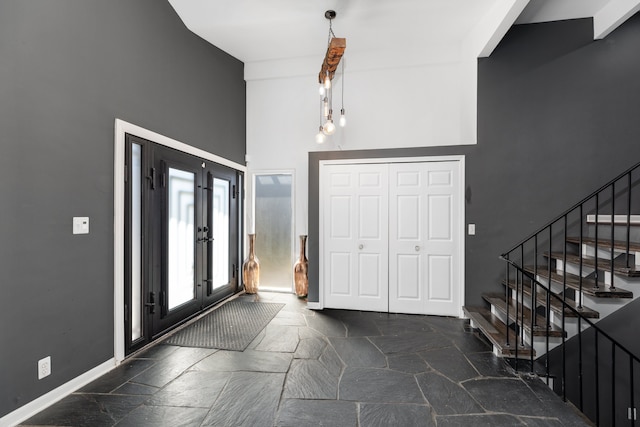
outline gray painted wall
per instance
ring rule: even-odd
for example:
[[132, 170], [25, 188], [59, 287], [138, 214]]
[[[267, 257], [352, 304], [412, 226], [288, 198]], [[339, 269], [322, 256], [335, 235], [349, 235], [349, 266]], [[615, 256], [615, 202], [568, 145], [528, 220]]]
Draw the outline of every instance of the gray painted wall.
[[592, 21], [588, 19], [514, 26], [491, 56], [478, 61], [478, 145], [472, 146], [404, 149], [351, 152], [318, 152], [309, 154], [309, 301], [318, 301], [318, 162], [323, 159], [464, 154], [466, 158], [466, 221], [477, 225], [476, 236], [466, 236], [466, 304], [482, 304], [481, 292], [503, 289], [499, 285], [504, 269], [498, 257], [600, 186], [640, 160], [640, 57], [637, 53], [640, 45], [640, 15], [636, 15], [604, 40], [592, 41]]
[[[245, 153], [245, 91], [243, 64], [189, 32], [166, 1], [150, 0], [34, 0], [0, 2], [0, 241], [0, 417], [113, 357], [113, 180], [114, 118], [118, 118], [243, 164]], [[72, 216], [90, 216], [90, 235], [71, 235]], [[51, 355], [53, 374], [38, 382], [36, 367], [37, 359]]]

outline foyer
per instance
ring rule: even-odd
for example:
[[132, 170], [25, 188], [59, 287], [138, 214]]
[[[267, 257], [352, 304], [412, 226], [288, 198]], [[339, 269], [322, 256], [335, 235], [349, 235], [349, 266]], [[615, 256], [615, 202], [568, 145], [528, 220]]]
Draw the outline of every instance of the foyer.
[[489, 345], [468, 327], [468, 321], [455, 318], [339, 310], [310, 311], [305, 302], [290, 294], [260, 292], [256, 295], [240, 295], [245, 300], [286, 304], [244, 352], [167, 345], [160, 341], [134, 355], [119, 367], [24, 422], [21, 426], [137, 426], [314, 426], [583, 426], [590, 425], [574, 407], [564, 402], [538, 379], [516, 373], [501, 359], [494, 356]]

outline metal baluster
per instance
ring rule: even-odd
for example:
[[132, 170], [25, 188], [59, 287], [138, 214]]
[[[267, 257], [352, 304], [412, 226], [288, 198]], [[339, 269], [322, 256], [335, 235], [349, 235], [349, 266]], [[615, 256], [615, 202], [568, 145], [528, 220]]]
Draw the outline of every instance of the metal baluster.
[[616, 344], [612, 340], [612, 352], [611, 356], [612, 366], [611, 376], [612, 382], [611, 396], [612, 420], [612, 427], [615, 427], [616, 413], [615, 384], [616, 386], [615, 370], [616, 372], [615, 365], [616, 367], [615, 354]]
[[[525, 335], [524, 326], [525, 322], [524, 315], [524, 275], [522, 269], [520, 273], [521, 279], [521, 292], [516, 295], [516, 310], [520, 310], [520, 322], [518, 327], [518, 319], [516, 316], [516, 326], [520, 333], [521, 344], [524, 349], [525, 343]], [[524, 265], [524, 243], [521, 247], [520, 261], [522, 266]], [[518, 302], [518, 294], [520, 296], [521, 306]]]
[[[508, 331], [509, 330], [508, 326], [509, 312], [509, 306], [508, 302], [510, 301], [510, 265], [507, 261], [506, 266], [506, 279], [505, 300], [507, 304], [506, 307], [507, 324], [506, 333], [506, 347], [510, 347], [510, 335]], [[508, 253], [507, 258], [508, 260]]]
[[579, 407], [582, 412], [583, 410], [583, 373], [582, 350], [582, 331], [581, 322], [582, 318], [578, 316], [578, 342], [579, 348], [578, 359], [579, 381], [579, 391], [580, 389], [579, 398]]
[[[534, 354], [533, 350], [534, 334], [534, 329], [537, 328], [537, 309], [536, 311], [537, 305], [536, 293], [537, 285], [536, 280], [530, 280], [531, 302], [531, 336], [530, 338], [531, 342], [530, 363], [531, 373], [534, 374]], [[538, 244], [537, 233], [534, 237], [534, 275], [533, 273], [534, 278], [537, 278], [537, 266]], [[546, 334], [548, 337], [548, 328]]]
[[626, 235], [626, 266], [629, 270], [630, 266], [630, 232], [631, 210], [631, 189], [632, 181], [631, 172], [628, 173], [627, 196], [627, 212]]
[[583, 248], [583, 237], [584, 229], [582, 221], [583, 217], [583, 204], [580, 204], [579, 208], [580, 222], [580, 234], [579, 257], [579, 289], [577, 301], [576, 300], [578, 310], [582, 310], [583, 290], [583, 257], [585, 256]]
[[634, 380], [633, 359], [631, 355], [629, 355], [630, 367], [629, 365], [630, 373], [630, 385], [631, 389], [630, 394], [630, 403], [629, 407], [632, 408], [631, 421], [631, 425], [635, 427], [636, 404], [635, 406], [634, 397]]
[[[565, 315], [567, 302], [566, 301], [566, 292], [567, 290], [566, 285], [567, 273], [566, 269], [567, 247], [567, 214], [564, 217], [564, 230], [563, 259], [563, 286], [562, 309], [561, 323], [562, 325], [562, 331], [566, 331], [565, 324]], [[565, 335], [563, 332], [562, 337], [562, 364], [563, 386], [562, 384], [563, 392], [563, 398], [566, 402], [566, 350]]]
[[596, 396], [595, 394], [596, 405], [595, 403], [596, 409], [596, 425], [598, 426], [600, 425], [599, 421], [600, 415], [599, 417], [600, 412], [599, 385], [599, 357], [598, 342], [598, 338], [599, 332], [595, 329], [595, 390]]
[[612, 194], [611, 207], [612, 211], [611, 218], [611, 230], [610, 234], [611, 238], [610, 261], [611, 270], [610, 273], [610, 290], [615, 290], [614, 277], [614, 270], [615, 258], [614, 243], [615, 237], [614, 233], [615, 215], [615, 182], [613, 182], [611, 187], [612, 189]]
[[594, 288], [597, 289], [599, 288], [599, 281], [598, 264], [597, 260], [598, 246], [599, 222], [599, 193], [595, 193], [595, 201], [596, 205], [595, 210], [595, 243], [594, 247], [595, 255], [595, 274], [594, 281], [595, 279], [595, 284]]

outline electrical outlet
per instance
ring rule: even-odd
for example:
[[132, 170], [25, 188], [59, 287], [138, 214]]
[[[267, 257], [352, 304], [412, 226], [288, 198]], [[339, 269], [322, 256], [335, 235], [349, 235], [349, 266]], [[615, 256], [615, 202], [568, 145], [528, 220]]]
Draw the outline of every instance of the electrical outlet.
[[38, 378], [39, 380], [44, 378], [50, 375], [51, 373], [51, 358], [52, 357], [48, 356], [38, 361]]
[[637, 420], [637, 415], [635, 406], [634, 408], [629, 407], [628, 410], [628, 420]]

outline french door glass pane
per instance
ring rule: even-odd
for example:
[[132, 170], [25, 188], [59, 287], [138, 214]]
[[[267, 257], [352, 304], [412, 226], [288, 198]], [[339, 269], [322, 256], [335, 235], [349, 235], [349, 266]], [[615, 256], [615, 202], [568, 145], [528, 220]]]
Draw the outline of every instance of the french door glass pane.
[[260, 283], [261, 287], [290, 291], [293, 283], [292, 230], [292, 174], [265, 174], [255, 176], [255, 207], [256, 255], [260, 261]]
[[212, 213], [212, 223], [213, 228], [212, 233], [213, 238], [211, 259], [212, 267], [212, 287], [215, 289], [229, 284], [229, 244], [230, 232], [229, 228], [230, 216], [229, 208], [230, 204], [229, 196], [230, 192], [230, 182], [222, 179], [213, 178]]
[[195, 215], [195, 196], [194, 191], [195, 185], [195, 174], [191, 172], [169, 168], [168, 191], [169, 220], [168, 226], [169, 230], [168, 237], [168, 304], [170, 309], [195, 298], [194, 277], [194, 257], [195, 237], [194, 233]]
[[134, 341], [138, 339], [142, 336], [141, 290], [142, 290], [141, 271], [142, 262], [141, 258], [142, 254], [141, 240], [142, 230], [142, 185], [141, 181], [142, 149], [141, 145], [137, 144], [132, 144], [131, 165], [131, 311], [131, 340]]

